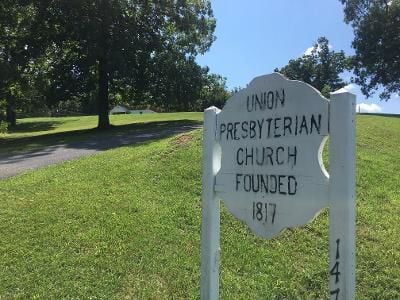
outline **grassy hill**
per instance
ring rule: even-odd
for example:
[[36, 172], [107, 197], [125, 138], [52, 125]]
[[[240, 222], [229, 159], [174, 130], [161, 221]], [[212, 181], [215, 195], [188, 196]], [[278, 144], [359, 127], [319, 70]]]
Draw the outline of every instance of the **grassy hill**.
[[[201, 130], [169, 139], [116, 149], [93, 156], [36, 171], [0, 182], [0, 298], [69, 298], [198, 299], [200, 274], [201, 166]], [[376, 116], [358, 116], [357, 125], [357, 299], [400, 299], [400, 118]], [[221, 299], [313, 299], [328, 298], [328, 247], [327, 212], [322, 213], [314, 222], [302, 228], [287, 231], [269, 242], [256, 237], [240, 222], [235, 219], [223, 208], [221, 219]]]

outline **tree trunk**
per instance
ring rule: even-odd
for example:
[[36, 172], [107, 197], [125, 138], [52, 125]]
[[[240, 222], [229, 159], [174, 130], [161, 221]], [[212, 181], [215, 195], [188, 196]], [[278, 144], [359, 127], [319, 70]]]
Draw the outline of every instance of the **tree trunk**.
[[100, 58], [99, 60], [98, 73], [99, 71], [98, 92], [98, 129], [106, 129], [111, 127], [109, 119], [109, 78], [107, 64], [107, 60], [104, 58]]
[[16, 114], [13, 107], [8, 99], [7, 103], [6, 112], [6, 120], [10, 125], [11, 126], [16, 126]]

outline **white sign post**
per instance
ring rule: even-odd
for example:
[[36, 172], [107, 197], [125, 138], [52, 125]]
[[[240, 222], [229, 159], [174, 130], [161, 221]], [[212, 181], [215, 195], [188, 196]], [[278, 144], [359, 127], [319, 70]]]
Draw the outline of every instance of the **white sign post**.
[[345, 92], [339, 92], [331, 93], [330, 114], [330, 153], [329, 157], [330, 165], [330, 203], [329, 207], [330, 229], [329, 235], [330, 279], [330, 291], [331, 299], [354, 299], [355, 295], [355, 181], [355, 107], [356, 99], [355, 95]]
[[[355, 96], [345, 91], [332, 93], [330, 101], [326, 99], [314, 88], [302, 82], [288, 80], [278, 73], [255, 78], [248, 86], [231, 97], [222, 110], [212, 107], [205, 111], [204, 130], [202, 246], [201, 299], [218, 299], [219, 277], [219, 238], [220, 234], [219, 199], [222, 199], [233, 215], [247, 224], [254, 233], [265, 238], [272, 238], [286, 228], [304, 225], [314, 219], [324, 207], [330, 207], [330, 299], [353, 299], [355, 291], [355, 149], [355, 126], [354, 122]], [[330, 137], [330, 176], [322, 164], [322, 149], [329, 135]]]
[[220, 152], [215, 139], [215, 127], [217, 114], [221, 111], [213, 106], [205, 111], [204, 118], [204, 124], [210, 124], [204, 128], [203, 173], [203, 191], [202, 230], [202, 246], [201, 261], [202, 265], [201, 278], [201, 294], [203, 299], [218, 299], [219, 293], [219, 250], [220, 228], [220, 206], [219, 201], [216, 197], [214, 190], [215, 175], [220, 167]]

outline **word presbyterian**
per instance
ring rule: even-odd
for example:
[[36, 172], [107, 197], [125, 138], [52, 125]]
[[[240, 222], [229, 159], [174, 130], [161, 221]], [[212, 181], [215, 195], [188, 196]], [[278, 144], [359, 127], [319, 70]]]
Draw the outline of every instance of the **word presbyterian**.
[[219, 130], [219, 136], [221, 140], [233, 140], [256, 139], [262, 139], [277, 138], [289, 136], [303, 136], [315, 134], [321, 135], [322, 115], [320, 114], [309, 114], [311, 115], [287, 116], [271, 118], [264, 118], [256, 120], [220, 123]]

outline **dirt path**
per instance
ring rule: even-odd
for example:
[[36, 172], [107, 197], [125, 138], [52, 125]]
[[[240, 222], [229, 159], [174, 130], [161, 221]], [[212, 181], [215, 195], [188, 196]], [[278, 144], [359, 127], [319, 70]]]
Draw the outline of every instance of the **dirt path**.
[[14, 154], [4, 154], [0, 155], [0, 180], [23, 173], [27, 171], [73, 159], [83, 156], [90, 155], [102, 151], [122, 146], [134, 144], [141, 142], [159, 139], [199, 128], [199, 125], [181, 125], [174, 127], [168, 127], [163, 129], [151, 130], [135, 130], [131, 132], [127, 131], [122, 134], [112, 134], [105, 136], [97, 137], [93, 137], [87, 140], [73, 143], [49, 146], [39, 150], [35, 150]]

